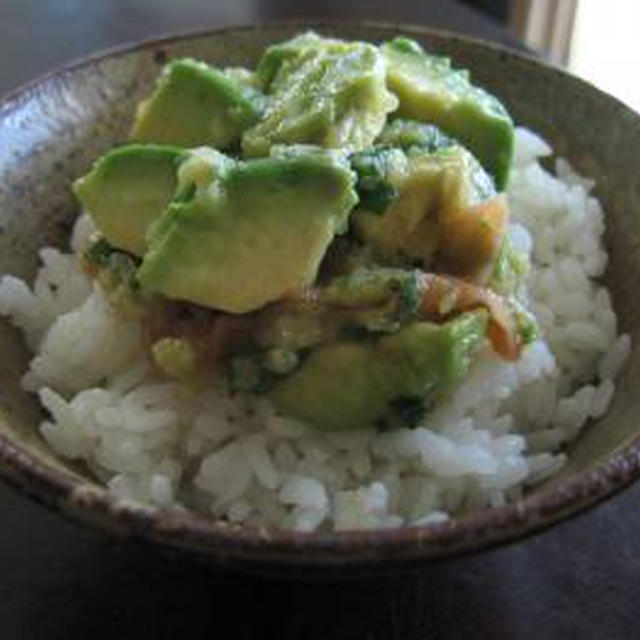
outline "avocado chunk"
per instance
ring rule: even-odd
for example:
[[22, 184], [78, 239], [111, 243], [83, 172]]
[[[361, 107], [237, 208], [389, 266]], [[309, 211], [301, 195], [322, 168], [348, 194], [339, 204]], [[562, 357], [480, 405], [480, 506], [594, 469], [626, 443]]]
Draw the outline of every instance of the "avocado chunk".
[[210, 184], [198, 186], [189, 199], [173, 202], [150, 232], [149, 247], [137, 276], [144, 289], [161, 293], [167, 297], [191, 302], [234, 313], [243, 313], [258, 309], [268, 303], [299, 291], [313, 282], [326, 249], [336, 233], [344, 231], [348, 216], [357, 199], [353, 186], [354, 178], [345, 160], [330, 151], [286, 158], [270, 158], [244, 162], [231, 161], [219, 162], [212, 172], [213, 180]]
[[288, 40], [276, 43], [267, 47], [256, 68], [255, 76], [264, 92], [269, 92], [274, 79], [286, 61], [298, 59], [307, 51], [331, 44], [339, 44], [340, 40], [323, 38], [311, 30], [299, 34]]
[[398, 269], [370, 268], [335, 277], [324, 286], [316, 286], [305, 291], [302, 298], [285, 300], [269, 307], [255, 317], [254, 336], [261, 347], [304, 352], [320, 344], [334, 341], [340, 337], [394, 332], [417, 317], [421, 298], [419, 272]]
[[502, 243], [498, 254], [496, 258], [488, 286], [497, 293], [504, 296], [519, 295], [523, 285], [529, 272], [529, 260], [527, 255], [516, 250], [508, 236], [505, 236]]
[[[471, 271], [481, 264], [492, 262], [497, 249], [489, 240], [493, 240], [493, 228], [482, 215], [476, 215], [472, 208], [495, 196], [495, 191], [491, 180], [472, 155], [462, 147], [457, 145], [440, 149], [434, 153], [418, 152], [406, 154], [402, 163], [398, 149], [381, 152], [393, 155], [394, 161], [392, 165], [387, 161], [386, 179], [397, 192], [397, 196], [383, 213], [360, 206], [352, 217], [355, 231], [364, 243], [370, 246], [381, 260], [391, 264], [419, 266], [430, 269], [438, 257], [453, 255], [464, 261], [449, 273]], [[456, 249], [467, 236], [477, 245], [464, 247], [466, 251], [459, 256], [448, 248], [452, 243]], [[457, 234], [462, 222], [466, 222], [465, 235]], [[459, 220], [467, 211], [469, 220]], [[363, 199], [364, 206], [369, 200]]]
[[273, 144], [314, 144], [327, 148], [344, 148], [355, 150], [369, 147], [384, 125], [388, 113], [397, 107], [397, 99], [386, 89], [384, 60], [375, 46], [360, 42], [345, 42], [323, 38], [310, 33], [268, 49], [258, 67], [257, 73], [268, 90], [268, 102], [264, 116], [259, 122], [244, 133], [242, 144], [243, 153], [249, 157], [267, 156]]
[[392, 334], [370, 341], [342, 341], [321, 346], [312, 352], [299, 369], [279, 382], [270, 393], [275, 406], [282, 412], [325, 430], [345, 430], [371, 427], [376, 424], [387, 426], [414, 426], [421, 413], [429, 409], [466, 374], [476, 351], [484, 344], [488, 314], [482, 310], [465, 313], [441, 325], [428, 322], [415, 322]]
[[133, 141], [163, 143], [186, 147], [209, 145], [219, 149], [230, 149], [238, 146], [242, 132], [258, 120], [264, 105], [264, 96], [246, 82], [241, 81], [231, 73], [225, 73], [202, 62], [187, 58], [171, 62], [164, 69], [152, 94], [138, 105], [131, 136]]
[[528, 255], [517, 250], [507, 234], [504, 238], [498, 254], [496, 258], [488, 285], [492, 290], [504, 297], [512, 311], [515, 320], [517, 332], [524, 346], [536, 340], [541, 333], [535, 317], [527, 308], [526, 278], [529, 272], [530, 265]]
[[111, 245], [139, 256], [146, 250], [146, 233], [150, 224], [159, 217], [172, 198], [177, 186], [177, 167], [186, 155], [183, 150], [169, 146], [133, 144], [116, 149], [102, 156], [87, 175], [75, 181], [73, 188], [75, 194], [98, 228]]
[[456, 144], [455, 140], [444, 134], [437, 126], [413, 120], [398, 118], [386, 124], [376, 141], [376, 145], [406, 149], [410, 149], [414, 147], [432, 152]]
[[260, 96], [260, 100], [265, 101], [261, 91], [261, 82], [255, 72], [247, 68], [237, 66], [239, 67], [228, 67], [223, 70], [224, 75], [245, 87], [255, 96]]
[[319, 304], [324, 306], [327, 313], [338, 317], [345, 326], [363, 328], [370, 332], [394, 332], [416, 315], [421, 301], [420, 283], [418, 271], [384, 268], [358, 269], [349, 274], [336, 277], [324, 287], [318, 289], [315, 295]]
[[414, 41], [404, 38], [397, 38], [380, 46], [387, 63], [387, 85], [399, 98], [399, 106], [394, 115], [434, 124], [468, 148], [494, 178], [498, 190], [503, 190], [507, 183], [514, 150], [514, 125], [508, 113], [498, 99], [484, 90], [471, 84], [467, 71], [452, 69], [449, 59], [428, 54]]

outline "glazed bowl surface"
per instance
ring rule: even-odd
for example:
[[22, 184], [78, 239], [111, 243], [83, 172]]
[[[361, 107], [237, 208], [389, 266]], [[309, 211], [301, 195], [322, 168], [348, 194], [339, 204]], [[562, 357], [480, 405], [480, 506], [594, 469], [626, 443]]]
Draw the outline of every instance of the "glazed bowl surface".
[[[606, 279], [619, 320], [619, 331], [630, 332], [634, 345], [640, 338], [640, 297], [634, 294], [640, 273], [640, 117], [613, 98], [562, 71], [535, 60], [487, 43], [416, 27], [375, 24], [338, 24], [305, 22], [230, 28], [174, 36], [145, 42], [100, 54], [44, 77], [6, 96], [0, 104], [0, 270], [32, 281], [38, 262], [38, 248], [47, 245], [64, 246], [77, 211], [70, 189], [71, 180], [85, 172], [96, 157], [114, 145], [126, 141], [136, 103], [147, 94], [164, 62], [175, 57], [190, 56], [223, 66], [253, 65], [266, 45], [310, 28], [330, 36], [379, 42], [400, 34], [416, 38], [432, 51], [450, 56], [455, 66], [470, 68], [473, 80], [496, 94], [507, 106], [515, 121], [540, 133], [581, 172], [597, 179], [596, 193], [606, 209], [606, 242], [610, 257]], [[570, 449], [570, 462], [560, 474], [510, 506], [479, 510], [438, 525], [387, 530], [308, 534], [261, 529], [240, 529], [190, 513], [171, 511], [117, 501], [82, 468], [56, 458], [36, 433], [42, 416], [36, 398], [20, 389], [20, 379], [30, 357], [18, 331], [2, 319], [0, 327], [0, 474], [27, 494], [74, 519], [123, 537], [141, 539], [166, 548], [188, 551], [216, 564], [252, 571], [283, 572], [306, 570], [375, 570], [417, 566], [425, 562], [521, 539], [586, 509], [626, 486], [640, 473], [640, 363], [640, 350], [634, 350], [618, 381], [615, 399], [605, 417], [590, 426]]]

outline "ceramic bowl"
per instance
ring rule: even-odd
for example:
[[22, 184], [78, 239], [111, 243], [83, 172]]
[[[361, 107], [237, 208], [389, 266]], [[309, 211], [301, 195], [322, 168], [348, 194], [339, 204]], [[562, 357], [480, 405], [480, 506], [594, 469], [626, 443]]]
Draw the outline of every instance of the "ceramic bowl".
[[[253, 65], [266, 45], [311, 27], [326, 35], [379, 42], [400, 33], [416, 38], [432, 50], [449, 55], [457, 66], [469, 68], [475, 81], [501, 97], [516, 121], [541, 133], [582, 172], [598, 178], [597, 193], [605, 205], [610, 262], [606, 278], [623, 331], [631, 332], [634, 343], [640, 342], [640, 298], [635, 291], [640, 278], [640, 116], [588, 84], [540, 62], [485, 43], [415, 27], [367, 24], [326, 24], [309, 22], [224, 29], [148, 41], [102, 54], [53, 73], [7, 96], [0, 104], [0, 273], [10, 272], [31, 281], [37, 265], [37, 248], [54, 243], [63, 247], [77, 209], [70, 192], [70, 180], [84, 173], [96, 156], [126, 139], [135, 104], [148, 92], [162, 65], [170, 58], [188, 55], [222, 65]], [[36, 427], [42, 415], [36, 399], [20, 389], [19, 379], [27, 367], [28, 353], [18, 332], [1, 320], [0, 335], [0, 473], [27, 494], [74, 519], [126, 538], [143, 539], [164, 548], [186, 550], [217, 564], [254, 571], [335, 571], [344, 576], [360, 571], [415, 566], [430, 560], [520, 539], [594, 505], [629, 484], [640, 472], [640, 350], [635, 350], [618, 383], [615, 399], [605, 418], [590, 426], [570, 450], [570, 463], [559, 476], [512, 505], [473, 512], [440, 525], [379, 531], [306, 534], [268, 530], [240, 530], [200, 516], [117, 502], [81, 468], [57, 459], [38, 437]]]

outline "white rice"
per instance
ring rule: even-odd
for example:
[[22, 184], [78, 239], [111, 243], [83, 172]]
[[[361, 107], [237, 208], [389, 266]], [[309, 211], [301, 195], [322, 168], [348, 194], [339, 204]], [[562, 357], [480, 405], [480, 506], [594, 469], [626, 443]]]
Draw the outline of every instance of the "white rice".
[[604, 415], [615, 391], [614, 382], [631, 350], [629, 335], [619, 335], [608, 292], [596, 280], [604, 272], [608, 258], [602, 243], [605, 217], [597, 200], [589, 194], [594, 182], [577, 175], [563, 159], [556, 162], [556, 177], [544, 171], [536, 159], [552, 152], [549, 146], [532, 132], [519, 128], [514, 168], [509, 189], [512, 241], [531, 256], [530, 301], [545, 337], [527, 348], [517, 363], [504, 362], [487, 349], [457, 391], [416, 429], [384, 432], [323, 433], [275, 413], [262, 397], [230, 397], [222, 386], [199, 393], [155, 377], [141, 352], [140, 327], [115, 315], [101, 291], [84, 277], [76, 257], [86, 245], [93, 226], [86, 216], [79, 218], [73, 234], [71, 255], [47, 247], [40, 252], [42, 263], [32, 291], [16, 277], [4, 276], [0, 281], [0, 312], [22, 329], [35, 355], [22, 383], [27, 390], [36, 392], [51, 417], [39, 427], [44, 438], [61, 457], [83, 460], [117, 497], [169, 508], [193, 508], [249, 526], [276, 526], [299, 530], [418, 526], [440, 522], [464, 509], [500, 505], [517, 497], [523, 489], [557, 471], [567, 459], [561, 448], [577, 436], [590, 419]]

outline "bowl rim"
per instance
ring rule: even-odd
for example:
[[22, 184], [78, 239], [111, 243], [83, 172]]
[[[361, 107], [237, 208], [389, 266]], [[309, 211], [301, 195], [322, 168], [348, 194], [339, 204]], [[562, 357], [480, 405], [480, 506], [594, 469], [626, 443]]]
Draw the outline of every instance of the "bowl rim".
[[[203, 552], [220, 563], [232, 562], [252, 570], [259, 566], [285, 566], [320, 568], [339, 568], [356, 565], [361, 568], [411, 567], [417, 562], [465, 554], [519, 541], [575, 516], [627, 487], [640, 473], [640, 438], [639, 434], [600, 461], [595, 468], [576, 473], [546, 488], [501, 507], [485, 508], [439, 523], [425, 526], [339, 532], [298, 532], [268, 528], [244, 528], [207, 518], [194, 512], [169, 511], [136, 503], [116, 500], [105, 488], [86, 480], [80, 481], [70, 474], [49, 465], [5, 435], [0, 435], [0, 476], [32, 498], [95, 528], [109, 530], [122, 537], [146, 540], [191, 552]], [[248, 24], [183, 30], [103, 49], [54, 69], [12, 89], [0, 97], [0, 120], [16, 105], [30, 98], [35, 90], [60, 77], [87, 68], [100, 61], [183, 41], [228, 34], [289, 28], [296, 29], [367, 28], [463, 43], [493, 51], [501, 56], [514, 57], [526, 64], [560, 74], [601, 94], [606, 94], [593, 85], [552, 64], [504, 45], [444, 30], [392, 22], [328, 20], [280, 20]], [[630, 110], [623, 102], [608, 96], [621, 107]]]

